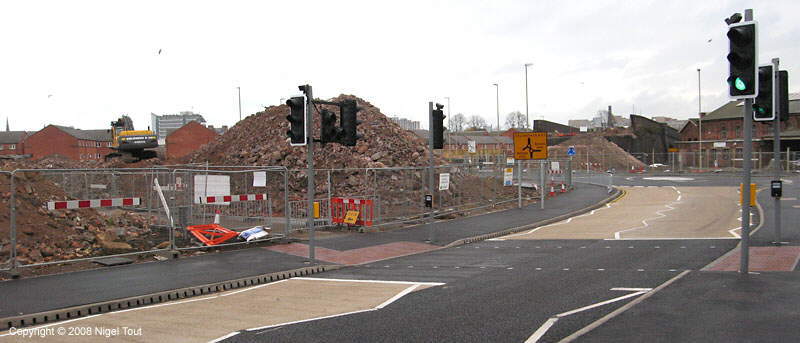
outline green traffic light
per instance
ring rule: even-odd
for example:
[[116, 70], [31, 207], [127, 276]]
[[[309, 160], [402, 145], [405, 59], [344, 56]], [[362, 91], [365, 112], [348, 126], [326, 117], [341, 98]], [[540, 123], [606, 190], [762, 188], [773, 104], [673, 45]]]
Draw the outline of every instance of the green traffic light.
[[734, 84], [736, 89], [740, 91], [744, 91], [747, 88], [745, 82], [739, 77], [737, 77]]

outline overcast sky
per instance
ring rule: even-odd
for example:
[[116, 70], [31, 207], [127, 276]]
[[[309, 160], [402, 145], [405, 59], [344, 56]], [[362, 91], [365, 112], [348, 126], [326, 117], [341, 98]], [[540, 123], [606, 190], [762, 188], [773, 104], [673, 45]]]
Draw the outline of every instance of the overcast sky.
[[800, 1], [598, 1], [183, 1], [3, 1], [0, 5], [0, 118], [9, 117], [12, 130], [38, 130], [50, 123], [100, 130], [121, 114], [131, 114], [138, 129], [150, 125], [150, 113], [173, 114], [186, 109], [202, 114], [211, 125], [233, 125], [239, 119], [236, 88], [240, 86], [244, 117], [297, 92], [298, 84], [311, 83], [316, 97], [327, 98], [343, 93], [358, 95], [380, 108], [383, 113], [427, 122], [427, 101], [450, 102], [452, 114], [481, 115], [492, 125], [496, 120], [494, 83], [499, 83], [501, 124], [509, 111], [525, 111], [524, 63], [528, 63], [529, 117], [565, 123], [570, 119], [587, 119], [610, 104], [620, 116], [634, 112], [647, 116], [696, 117], [698, 106], [697, 68], [701, 68], [702, 111], [710, 111], [727, 102], [727, 45], [725, 17], [751, 6], [759, 23], [760, 63], [778, 56], [790, 76], [790, 92], [800, 90], [800, 25], [797, 21]]

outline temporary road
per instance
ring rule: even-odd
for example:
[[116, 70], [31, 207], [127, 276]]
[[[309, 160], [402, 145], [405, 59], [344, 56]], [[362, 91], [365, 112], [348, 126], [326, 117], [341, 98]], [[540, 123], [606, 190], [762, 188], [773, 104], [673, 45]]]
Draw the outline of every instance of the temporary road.
[[741, 226], [737, 189], [733, 187], [723, 187], [626, 186], [621, 188], [626, 193], [619, 200], [594, 211], [556, 223], [535, 228], [528, 231], [499, 238], [494, 240], [549, 239], [732, 239], [740, 238], [737, 232]]

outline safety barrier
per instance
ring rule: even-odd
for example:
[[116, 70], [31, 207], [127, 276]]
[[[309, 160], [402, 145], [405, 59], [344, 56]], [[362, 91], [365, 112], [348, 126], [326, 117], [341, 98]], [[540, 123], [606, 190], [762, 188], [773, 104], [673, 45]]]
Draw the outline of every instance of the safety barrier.
[[[181, 166], [173, 171], [173, 183], [182, 185], [183, 189], [172, 202], [176, 213], [176, 243], [178, 250], [204, 248], [209, 245], [186, 228], [213, 224], [218, 217], [220, 226], [235, 232], [240, 232], [257, 226], [270, 228], [271, 239], [282, 237], [288, 234], [290, 218], [287, 199], [288, 179], [287, 169], [281, 167], [223, 166]], [[246, 241], [232, 240], [218, 245], [247, 244]]]
[[[362, 226], [372, 226], [373, 224], [375, 209], [373, 199], [343, 198], [335, 197], [337, 198], [331, 198], [331, 218], [334, 223]], [[348, 211], [358, 211], [358, 215], [357, 218], [353, 224], [346, 223], [346, 219]]]

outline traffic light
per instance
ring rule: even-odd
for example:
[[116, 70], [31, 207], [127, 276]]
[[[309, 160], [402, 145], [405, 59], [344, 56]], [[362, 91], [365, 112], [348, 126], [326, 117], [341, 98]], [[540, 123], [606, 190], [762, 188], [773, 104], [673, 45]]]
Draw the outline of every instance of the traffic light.
[[779, 71], [778, 80], [778, 89], [777, 89], [779, 108], [779, 116], [781, 121], [787, 121], [789, 118], [789, 108], [788, 85], [788, 72], [784, 70], [785, 71]]
[[730, 63], [729, 68], [729, 76], [727, 80], [729, 85], [729, 94], [731, 98], [737, 99], [754, 98], [758, 93], [757, 74], [756, 70], [757, 62], [757, 34], [755, 21], [747, 21], [747, 22], [731, 24], [727, 33], [730, 43], [727, 58]]
[[355, 146], [358, 139], [363, 137], [357, 133], [357, 126], [362, 122], [357, 120], [357, 112], [361, 109], [359, 109], [355, 100], [342, 100], [340, 107], [341, 109], [341, 118], [340, 122], [341, 128], [341, 133], [339, 143], [346, 146]]
[[340, 128], [336, 127], [336, 115], [331, 111], [327, 109], [323, 108], [320, 113], [321, 117], [321, 142], [324, 143], [338, 142], [341, 130]]
[[290, 124], [290, 130], [286, 133], [290, 139], [290, 146], [302, 146], [306, 145], [306, 100], [305, 96], [296, 96], [288, 99], [286, 103], [289, 107], [290, 111], [289, 115], [286, 117]]
[[753, 104], [753, 119], [756, 121], [773, 121], [775, 118], [775, 114], [773, 110], [773, 84], [774, 74], [772, 65], [759, 66], [758, 77], [758, 94]]
[[437, 102], [436, 107], [432, 112], [432, 121], [431, 134], [433, 138], [433, 149], [442, 149], [444, 142], [444, 133], [445, 127], [443, 126], [445, 117], [442, 110], [445, 107]]

